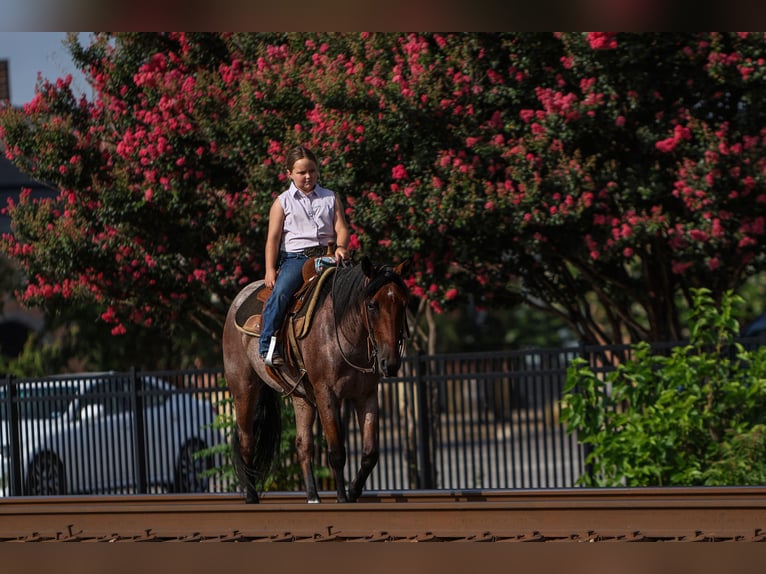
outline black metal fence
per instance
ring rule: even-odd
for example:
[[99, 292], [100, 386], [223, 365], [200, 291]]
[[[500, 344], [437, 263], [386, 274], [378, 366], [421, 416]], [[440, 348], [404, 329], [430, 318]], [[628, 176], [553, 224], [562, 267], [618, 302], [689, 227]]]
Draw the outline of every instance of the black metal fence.
[[[579, 354], [577, 349], [567, 350], [534, 350], [511, 352], [459, 354], [407, 357], [398, 377], [384, 380], [380, 390], [381, 418], [381, 459], [368, 482], [369, 489], [428, 489], [557, 488], [574, 486], [584, 467], [582, 450], [575, 437], [569, 435], [559, 420], [560, 400], [569, 361]], [[358, 436], [352, 426], [347, 433], [350, 453], [349, 478], [358, 465]]]
[[[225, 460], [192, 455], [200, 449], [228, 442], [226, 430], [213, 428], [215, 415], [232, 414], [220, 370], [83, 374], [39, 380], [7, 378], [0, 381], [0, 423], [3, 429], [0, 474], [4, 495], [46, 494], [56, 492], [102, 492], [227, 491], [233, 488], [229, 477], [202, 478], [207, 467], [226, 464]], [[379, 391], [381, 456], [367, 483], [367, 490], [534, 488], [573, 487], [584, 470], [582, 445], [560, 424], [559, 409], [568, 364], [574, 357], [593, 354], [593, 350], [573, 348], [405, 357], [399, 376], [382, 380]], [[347, 479], [352, 480], [360, 461], [360, 438], [351, 409], [344, 406], [348, 458]]]
[[197, 456], [201, 452], [225, 443], [225, 433], [215, 427], [219, 390], [215, 386], [216, 372], [166, 372], [132, 373], [91, 373], [39, 379], [15, 379], [7, 376], [0, 384], [0, 485], [3, 495], [38, 495], [76, 493], [125, 493], [166, 491], [177, 492], [206, 491], [217, 488], [216, 481], [207, 476], [206, 471], [222, 462], [215, 454]]

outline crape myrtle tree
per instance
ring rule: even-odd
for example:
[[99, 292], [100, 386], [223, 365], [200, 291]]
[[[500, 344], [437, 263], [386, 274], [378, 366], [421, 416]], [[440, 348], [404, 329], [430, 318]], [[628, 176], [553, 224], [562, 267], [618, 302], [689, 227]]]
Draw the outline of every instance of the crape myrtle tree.
[[0, 109], [0, 136], [6, 155], [30, 175], [60, 189], [57, 201], [25, 197], [8, 208], [15, 234], [2, 238], [2, 250], [18, 262], [26, 277], [19, 298], [50, 309], [89, 304], [117, 336], [136, 326], [202, 332], [217, 342], [228, 302], [243, 285], [262, 276], [268, 210], [276, 194], [287, 186], [283, 163], [286, 149], [301, 142], [320, 157], [320, 182], [341, 193], [353, 233], [351, 246], [383, 262], [412, 257], [411, 290], [435, 312], [464, 302], [469, 295], [486, 308], [524, 301], [564, 318], [585, 342], [676, 339], [682, 336], [681, 314], [694, 286], [707, 286], [715, 298], [762, 270], [766, 203], [764, 184], [764, 36], [752, 34], [528, 34], [116, 33], [69, 40], [73, 59], [86, 74], [93, 93], [76, 98], [68, 78], [40, 83], [35, 99], [20, 109]]
[[[528, 43], [513, 56], [530, 82], [536, 101], [518, 113], [526, 128], [503, 150], [495, 150], [507, 160], [509, 194], [503, 197], [501, 205], [514, 204], [508, 240], [514, 246], [500, 251], [523, 278], [526, 292], [566, 315], [585, 341], [674, 340], [683, 337], [679, 308], [688, 307], [693, 287], [708, 287], [718, 302], [727, 289], [739, 287], [747, 277], [762, 270], [765, 202], [763, 149], [766, 123], [761, 101], [764, 93], [764, 36], [759, 34], [645, 34], [637, 35], [557, 35], [560, 42], [547, 62], [535, 58], [543, 49]], [[592, 320], [593, 301], [597, 302], [604, 322]]]

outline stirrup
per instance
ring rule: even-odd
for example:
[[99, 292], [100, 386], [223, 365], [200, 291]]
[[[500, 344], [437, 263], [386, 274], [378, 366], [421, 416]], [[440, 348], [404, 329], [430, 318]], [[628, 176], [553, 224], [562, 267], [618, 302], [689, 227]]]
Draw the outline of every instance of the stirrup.
[[276, 349], [277, 341], [277, 337], [272, 335], [270, 342], [269, 348], [267, 353], [264, 359], [265, 364], [271, 367], [275, 366], [279, 366], [278, 364], [274, 365], [274, 354]]

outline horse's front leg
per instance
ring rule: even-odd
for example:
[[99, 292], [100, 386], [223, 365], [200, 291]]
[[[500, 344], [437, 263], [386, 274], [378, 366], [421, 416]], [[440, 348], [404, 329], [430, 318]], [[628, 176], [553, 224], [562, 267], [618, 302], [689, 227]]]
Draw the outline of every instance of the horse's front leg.
[[327, 443], [327, 452], [329, 465], [332, 471], [336, 486], [337, 502], [348, 502], [345, 485], [344, 468], [346, 461], [346, 453], [344, 436], [341, 423], [340, 405], [338, 399], [333, 396], [317, 397], [317, 407]]
[[349, 488], [348, 497], [351, 502], [355, 501], [360, 497], [367, 479], [377, 463], [379, 456], [379, 423], [377, 394], [374, 394], [355, 406], [359, 428], [362, 433], [362, 454], [360, 466], [356, 476]]
[[320, 503], [313, 468], [314, 439], [313, 428], [316, 412], [313, 406], [301, 398], [293, 397], [292, 401], [296, 420], [296, 431], [295, 446], [304, 481], [308, 503]]

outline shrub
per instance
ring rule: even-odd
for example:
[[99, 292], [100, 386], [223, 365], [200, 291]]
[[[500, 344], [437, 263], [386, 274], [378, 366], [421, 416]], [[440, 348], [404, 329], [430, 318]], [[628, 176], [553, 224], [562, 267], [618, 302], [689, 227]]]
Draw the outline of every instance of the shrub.
[[590, 450], [585, 459], [590, 471], [579, 479], [579, 483], [588, 486], [632, 486], [750, 485], [766, 483], [766, 348], [748, 349], [735, 340], [739, 325], [732, 311], [734, 305], [742, 302], [740, 297], [727, 292], [717, 309], [709, 290], [702, 288], [694, 291], [689, 344], [675, 347], [667, 356], [657, 353], [645, 342], [634, 345], [630, 358], [603, 377], [599, 377], [584, 359], [576, 359], [568, 370], [562, 409], [562, 420]]

